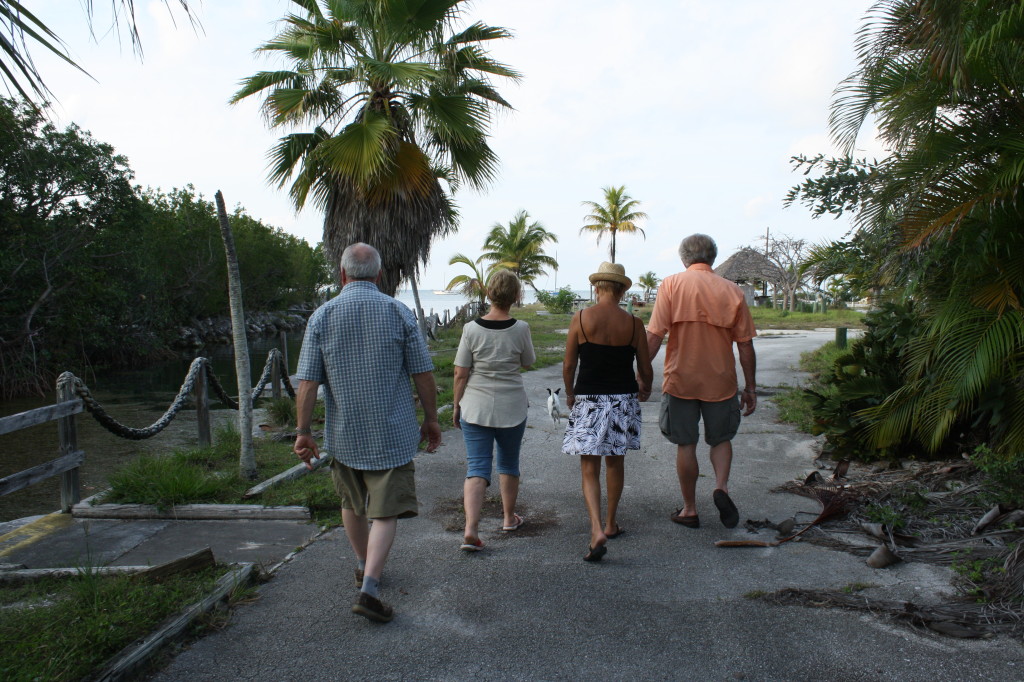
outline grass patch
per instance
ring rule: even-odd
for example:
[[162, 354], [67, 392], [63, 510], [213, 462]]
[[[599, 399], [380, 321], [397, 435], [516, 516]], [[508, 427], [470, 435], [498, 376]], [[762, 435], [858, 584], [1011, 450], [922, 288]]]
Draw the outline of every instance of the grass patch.
[[[239, 435], [232, 427], [218, 430], [213, 446], [175, 451], [161, 456], [142, 455], [109, 477], [111, 488], [101, 501], [117, 503], [151, 504], [163, 509], [178, 504], [212, 503], [284, 506], [295, 505], [308, 507], [314, 520], [319, 524], [340, 525], [339, 502], [327, 467], [294, 480], [275, 486], [256, 498], [241, 497], [254, 483], [239, 476]], [[260, 480], [269, 478], [296, 465], [299, 461], [293, 452], [291, 441], [278, 441], [268, 438], [254, 439], [255, 456]]]
[[820, 313], [792, 312], [780, 309], [755, 307], [750, 310], [757, 329], [798, 329], [848, 327], [859, 328], [864, 326], [863, 319], [864, 314], [858, 311], [847, 309], [835, 309]]
[[86, 569], [76, 578], [44, 580], [21, 586], [0, 586], [0, 639], [6, 643], [0, 649], [0, 678], [13, 682], [40, 680], [79, 680], [95, 674], [121, 649], [151, 632], [165, 620], [209, 593], [217, 579], [226, 572], [227, 568], [215, 567], [201, 572], [172, 576], [157, 583], [125, 576], [100, 576]]
[[[799, 430], [806, 433], [812, 433], [812, 428], [815, 424], [813, 411], [814, 399], [806, 393], [805, 387], [786, 387], [773, 398], [779, 412], [780, 421], [792, 424]], [[831, 372], [836, 359], [846, 351], [838, 348], [834, 342], [830, 341], [817, 349], [802, 353], [799, 365], [800, 369], [811, 375], [806, 387], [819, 393], [827, 394], [836, 388], [827, 386], [822, 382], [821, 378]]]

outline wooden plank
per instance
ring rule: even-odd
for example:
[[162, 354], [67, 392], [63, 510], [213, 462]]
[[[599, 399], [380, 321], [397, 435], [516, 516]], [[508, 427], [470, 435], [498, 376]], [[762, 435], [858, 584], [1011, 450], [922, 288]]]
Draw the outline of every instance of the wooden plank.
[[[300, 463], [285, 471], [252, 487], [243, 494], [244, 499], [256, 496], [275, 485], [287, 481], [299, 478], [311, 472], [304, 463]], [[325, 454], [312, 462], [314, 471], [333, 459], [333, 455]]]
[[[80, 576], [85, 569], [78, 567], [58, 567], [54, 568], [19, 569], [0, 571], [0, 584], [19, 584], [49, 578], [72, 578]], [[102, 566], [98, 567], [89, 567], [88, 572], [103, 576], [134, 574], [142, 573], [154, 568], [150, 566]]]
[[152, 567], [145, 571], [139, 573], [136, 577], [152, 580], [159, 580], [175, 574], [198, 571], [215, 565], [215, 559], [211, 548], [208, 547], [190, 554]]
[[133, 674], [164, 646], [180, 636], [189, 625], [199, 616], [211, 610], [240, 585], [246, 584], [251, 579], [253, 564], [243, 564], [223, 577], [217, 583], [212, 593], [204, 599], [189, 607], [181, 614], [138, 644], [127, 647], [120, 652], [112, 664], [102, 671], [96, 679], [102, 682], [117, 682], [131, 678]]
[[58, 458], [0, 479], [0, 497], [17, 491], [49, 478], [77, 468], [83, 463], [86, 454], [81, 450], [76, 450]]
[[6, 434], [83, 412], [84, 408], [82, 401], [78, 398], [0, 418], [0, 435]]
[[76, 518], [117, 519], [163, 519], [186, 520], [310, 520], [310, 513], [308, 508], [300, 506], [275, 506], [216, 504], [177, 505], [163, 511], [152, 505], [132, 504], [112, 504], [90, 505], [77, 504], [72, 509], [72, 515]]

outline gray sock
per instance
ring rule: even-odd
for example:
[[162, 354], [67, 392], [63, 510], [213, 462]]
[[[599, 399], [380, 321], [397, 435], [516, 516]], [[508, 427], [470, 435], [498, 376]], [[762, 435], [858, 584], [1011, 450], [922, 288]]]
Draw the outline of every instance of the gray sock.
[[357, 565], [359, 570], [361, 571], [365, 570], [365, 561], [357, 559]]
[[379, 598], [379, 593], [378, 586], [379, 582], [376, 578], [366, 575], [363, 580], [361, 591], [375, 598]]

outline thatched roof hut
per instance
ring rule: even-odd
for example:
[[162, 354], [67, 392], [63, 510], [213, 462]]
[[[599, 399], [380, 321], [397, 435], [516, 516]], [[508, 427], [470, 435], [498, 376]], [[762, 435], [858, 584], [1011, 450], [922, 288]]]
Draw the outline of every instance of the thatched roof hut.
[[714, 272], [724, 278], [737, 283], [752, 283], [773, 279], [771, 274], [775, 267], [761, 252], [749, 247], [744, 247], [737, 251], [718, 267], [714, 268]]

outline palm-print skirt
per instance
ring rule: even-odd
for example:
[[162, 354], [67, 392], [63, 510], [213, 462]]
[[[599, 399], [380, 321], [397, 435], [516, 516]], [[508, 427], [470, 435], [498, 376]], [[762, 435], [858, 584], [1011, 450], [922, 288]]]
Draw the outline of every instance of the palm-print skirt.
[[627, 449], [640, 449], [641, 412], [637, 394], [586, 395], [578, 394], [570, 413], [562, 447], [563, 453], [572, 455], [625, 456]]

